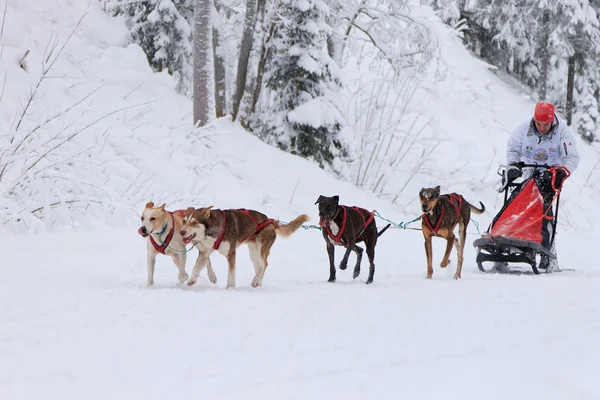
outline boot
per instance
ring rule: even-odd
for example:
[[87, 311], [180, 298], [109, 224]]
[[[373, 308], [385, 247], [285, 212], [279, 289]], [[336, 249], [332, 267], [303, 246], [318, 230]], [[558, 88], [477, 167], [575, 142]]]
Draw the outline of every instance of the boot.
[[[553, 272], [560, 271], [557, 258], [550, 258], [548, 255], [542, 254], [540, 259], [539, 268], [542, 269], [546, 270], [546, 272]], [[553, 245], [551, 249], [551, 252], [555, 255], [557, 254], [556, 253], [554, 245]]]

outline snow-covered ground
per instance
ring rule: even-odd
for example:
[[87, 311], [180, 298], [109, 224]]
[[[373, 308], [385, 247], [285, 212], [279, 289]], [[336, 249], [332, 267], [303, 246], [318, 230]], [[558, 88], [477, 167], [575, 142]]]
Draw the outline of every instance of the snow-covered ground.
[[[444, 270], [438, 267], [445, 242], [434, 239], [434, 280], [426, 280], [422, 233], [415, 230], [391, 229], [381, 236], [376, 251], [375, 283], [364, 285], [368, 268], [365, 256], [361, 277], [351, 280], [353, 258], [334, 284], [327, 283], [328, 263], [323, 239], [317, 229], [300, 230], [290, 238], [276, 240], [262, 289], [250, 288], [253, 269], [244, 246], [238, 252], [237, 289], [225, 290], [226, 260], [216, 253], [212, 260], [219, 281], [210, 285], [204, 271], [195, 288], [178, 288], [176, 268], [168, 258], [158, 257], [154, 287], [146, 288], [145, 242], [137, 233], [137, 219], [146, 201], [169, 202], [167, 209], [208, 205], [223, 208], [254, 208], [283, 221], [307, 212], [317, 224], [317, 196], [339, 194], [342, 203], [374, 209], [395, 222], [408, 221], [419, 215], [417, 196], [419, 187], [441, 184], [443, 190], [461, 192], [472, 204], [483, 200], [489, 211], [475, 218], [483, 232], [501, 203], [494, 189], [496, 168], [511, 130], [532, 111], [534, 104], [468, 54], [445, 28], [439, 27], [447, 78], [426, 88], [433, 95], [422, 98], [423, 112], [435, 115], [432, 127], [445, 144], [431, 173], [408, 184], [405, 195], [415, 201], [400, 208], [330, 176], [307, 161], [273, 149], [226, 120], [214, 122], [200, 139], [189, 133], [190, 101], [174, 93], [168, 75], [151, 73], [138, 47], [124, 45], [124, 27], [94, 6], [75, 34], [66, 59], [57, 64], [57, 75], [79, 71], [86, 84], [75, 85], [67, 79], [46, 81], [37, 109], [63, 109], [98, 85], [106, 83], [87, 107], [90, 119], [122, 107], [158, 99], [138, 110], [119, 113], [89, 134], [99, 136], [109, 127], [108, 145], [122, 160], [109, 173], [119, 173], [119, 179], [106, 182], [107, 189], [120, 194], [120, 185], [143, 174], [141, 189], [126, 191], [129, 199], [107, 218], [110, 224], [92, 221], [87, 229], [60, 227], [51, 232], [14, 235], [8, 229], [0, 234], [0, 399], [163, 399], [167, 398], [252, 399], [356, 399], [360, 398], [455, 399], [600, 399], [596, 376], [600, 370], [600, 278], [593, 251], [599, 229], [594, 222], [595, 164], [598, 158], [595, 149], [578, 142], [583, 158], [579, 169], [565, 187], [557, 243], [561, 267], [569, 271], [550, 275], [489, 275], [478, 273], [472, 241], [479, 236], [475, 224], [470, 225], [462, 281], [453, 281], [454, 263]], [[1, 62], [8, 79], [0, 115], [3, 130], [12, 125], [15, 107], [36, 80], [33, 60], [39, 60], [51, 31], [65, 37], [87, 6], [87, 0], [9, 1]], [[29, 73], [14, 65], [26, 49], [32, 49]], [[196, 255], [193, 250], [187, 262], [189, 273]], [[66, 114], [60, 123], [68, 127], [72, 117]], [[343, 253], [336, 249], [337, 263]]]
[[[452, 264], [447, 271], [436, 268], [433, 281], [424, 280], [425, 268], [420, 231], [391, 230], [382, 235], [377, 251], [375, 283], [365, 286], [366, 263], [358, 280], [351, 279], [351, 268], [338, 272], [338, 283], [327, 283], [328, 269], [324, 243], [318, 231], [302, 230], [289, 238], [276, 241], [262, 289], [250, 288], [253, 270], [244, 248], [238, 256], [237, 289], [225, 291], [226, 265], [223, 257], [212, 257], [219, 282], [213, 287], [203, 273], [196, 287], [183, 289], [176, 287], [176, 268], [166, 257], [159, 258], [154, 288], [145, 288], [144, 244], [133, 229], [100, 229], [96, 231], [3, 238], [0, 283], [0, 388], [4, 399], [155, 399], [176, 398], [269, 399], [340, 398], [480, 399], [532, 398], [539, 399], [599, 399], [600, 393], [596, 377], [600, 364], [598, 297], [600, 275], [584, 253], [575, 253], [567, 263], [577, 271], [551, 275], [483, 275], [476, 270], [473, 248], [468, 247], [462, 281], [452, 280]], [[594, 246], [589, 242], [561, 241], [560, 251], [565, 254], [569, 245]], [[439, 245], [435, 249], [438, 261], [442, 250]]]

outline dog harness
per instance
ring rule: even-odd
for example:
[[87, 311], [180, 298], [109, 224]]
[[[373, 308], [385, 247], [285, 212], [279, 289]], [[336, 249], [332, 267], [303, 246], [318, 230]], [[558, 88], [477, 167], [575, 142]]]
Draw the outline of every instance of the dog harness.
[[[255, 232], [243, 240], [241, 241], [243, 242], [253, 235], [258, 233], [267, 226], [275, 221], [274, 219], [270, 218], [266, 219], [266, 220], [259, 224], [256, 220], [250, 213], [249, 209], [237, 209], [246, 215], [254, 222], [255, 226]], [[225, 232], [226, 220], [225, 211], [221, 210], [223, 217], [223, 223], [221, 232], [217, 240], [213, 246], [213, 250], [217, 250], [219, 247], [223, 238], [224, 232]]]
[[[457, 213], [457, 223], [460, 216], [460, 210], [462, 206], [462, 202], [463, 198], [460, 194], [452, 193], [451, 194], [443, 195], [439, 197], [448, 197], [449, 202], [455, 209]], [[423, 219], [428, 229], [432, 232], [434, 236], [438, 236], [437, 233], [441, 225], [442, 220], [444, 216], [444, 208], [445, 207], [441, 206], [441, 213], [437, 221], [435, 228], [434, 229], [429, 219], [429, 215], [427, 213], [423, 214]]]
[[221, 231], [216, 241], [213, 246], [213, 249], [216, 250], [218, 249], [222, 241], [224, 235], [226, 224], [226, 215], [224, 210], [220, 210], [223, 216], [223, 223]]
[[[374, 214], [365, 209], [356, 206], [350, 207], [355, 210], [359, 214], [363, 220], [363, 228], [356, 236], [357, 239], [365, 230], [371, 223], [374, 219]], [[329, 224], [325, 224], [325, 228], [328, 235], [333, 241], [337, 243], [341, 243], [341, 238], [346, 226], [347, 218], [347, 213], [346, 206], [340, 205], [343, 210], [342, 224], [338, 233], [335, 237], [329, 228]], [[361, 210], [367, 213], [369, 216], [366, 220]]]
[[[181, 217], [185, 216], [185, 210], [178, 210], [173, 212], [169, 212], [170, 216], [171, 214], [172, 227], [165, 240], [160, 246], [150, 234], [150, 240], [153, 246], [159, 253], [164, 254], [173, 237], [175, 229], [174, 218], [173, 214], [175, 213]], [[167, 230], [168, 222], [162, 230], [158, 235], [160, 237]]]

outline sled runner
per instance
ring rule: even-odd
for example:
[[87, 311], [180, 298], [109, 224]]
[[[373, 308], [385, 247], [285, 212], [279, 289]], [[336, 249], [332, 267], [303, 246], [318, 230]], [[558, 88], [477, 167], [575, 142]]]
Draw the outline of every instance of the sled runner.
[[[522, 263], [529, 264], [536, 275], [545, 269], [547, 273], [558, 269], [554, 250], [554, 243], [559, 205], [560, 187], [556, 188], [556, 169], [545, 165], [524, 165], [522, 169], [527, 178], [517, 184], [507, 179], [507, 174], [510, 169], [520, 169], [513, 166], [501, 166], [497, 173], [502, 176], [502, 186], [497, 190], [504, 193], [504, 203], [500, 211], [495, 217], [484, 235], [473, 243], [477, 250], [476, 262], [481, 272], [490, 272], [493, 268], [485, 269], [483, 262], [493, 262], [496, 270], [507, 268], [509, 263]], [[543, 219], [549, 219], [549, 247], [542, 246], [542, 228]], [[547, 185], [551, 185], [554, 196], [544, 199], [543, 194]]]

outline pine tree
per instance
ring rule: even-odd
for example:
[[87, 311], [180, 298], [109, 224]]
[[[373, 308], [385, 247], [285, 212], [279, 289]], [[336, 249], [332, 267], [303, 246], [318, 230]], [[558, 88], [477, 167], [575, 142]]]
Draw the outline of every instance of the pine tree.
[[433, 8], [439, 11], [440, 17], [447, 25], [454, 26], [458, 22], [461, 16], [460, 7], [460, 3], [463, 3], [459, 0], [432, 0], [431, 4]]
[[271, 102], [268, 108], [253, 125], [257, 135], [267, 142], [271, 143], [288, 152], [312, 159], [322, 168], [326, 166], [333, 167], [334, 160], [338, 157], [347, 157], [347, 150], [339, 137], [339, 132], [343, 124], [343, 119], [336, 101], [336, 94], [340, 88], [337, 66], [326, 52], [324, 44], [330, 28], [324, 21], [329, 9], [322, 0], [307, 0], [300, 2], [292, 0], [283, 0], [280, 9], [280, 14], [275, 27], [275, 37], [272, 43], [272, 58], [265, 67], [265, 87], [270, 90]]
[[569, 116], [571, 112], [575, 112], [575, 121], [581, 121], [577, 129], [586, 139], [594, 136], [600, 126], [597, 116], [598, 93], [597, 74], [600, 51], [600, 32], [597, 12], [600, 5], [598, 1], [580, 0], [505, 0], [501, 2], [493, 0], [467, 0], [461, 8], [461, 14], [467, 18], [469, 26], [465, 36], [470, 45], [486, 60], [518, 78], [533, 90], [533, 98], [553, 102]]
[[189, 0], [144, 0], [132, 2], [128, 0], [123, 0], [112, 5], [113, 15], [124, 15], [133, 41], [141, 46], [147, 57], [149, 64], [153, 70], [158, 72], [166, 70], [177, 79], [177, 91], [181, 93], [188, 93], [190, 86], [192, 50], [191, 43], [191, 28], [188, 22], [180, 12], [190, 7]]

